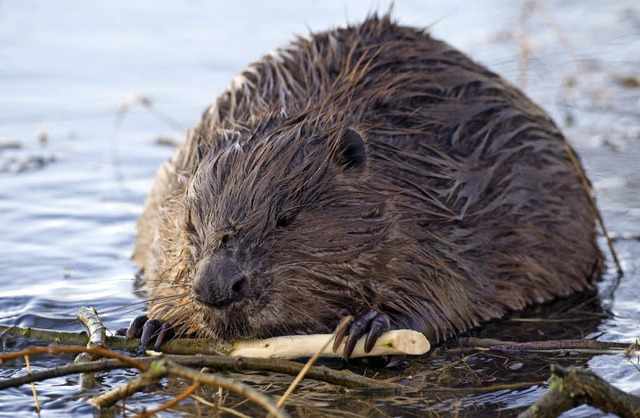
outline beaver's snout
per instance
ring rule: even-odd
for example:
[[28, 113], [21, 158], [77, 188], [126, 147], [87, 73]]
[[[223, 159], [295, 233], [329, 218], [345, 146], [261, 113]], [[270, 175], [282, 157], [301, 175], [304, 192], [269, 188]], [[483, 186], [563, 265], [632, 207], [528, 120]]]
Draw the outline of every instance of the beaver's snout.
[[248, 279], [231, 260], [227, 260], [214, 259], [202, 262], [195, 275], [193, 283], [193, 289], [196, 296], [196, 300], [212, 308], [221, 309], [228, 306], [244, 297], [248, 286]]

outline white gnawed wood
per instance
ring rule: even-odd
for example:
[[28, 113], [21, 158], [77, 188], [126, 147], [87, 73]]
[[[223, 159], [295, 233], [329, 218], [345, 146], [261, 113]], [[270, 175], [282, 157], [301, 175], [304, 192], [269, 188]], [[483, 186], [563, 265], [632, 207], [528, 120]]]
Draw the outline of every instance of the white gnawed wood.
[[[233, 342], [234, 350], [228, 355], [233, 356], [267, 358], [284, 358], [311, 357], [329, 340], [334, 337], [330, 334], [316, 334], [314, 335], [301, 335], [276, 337], [262, 340], [241, 340]], [[377, 341], [371, 352], [364, 353], [364, 337], [358, 341], [352, 354], [351, 358], [370, 356], [395, 355], [420, 355], [429, 351], [431, 345], [422, 333], [411, 330], [394, 330], [383, 333]], [[321, 353], [321, 357], [341, 357], [344, 347], [344, 341], [334, 354], [331, 344]]]

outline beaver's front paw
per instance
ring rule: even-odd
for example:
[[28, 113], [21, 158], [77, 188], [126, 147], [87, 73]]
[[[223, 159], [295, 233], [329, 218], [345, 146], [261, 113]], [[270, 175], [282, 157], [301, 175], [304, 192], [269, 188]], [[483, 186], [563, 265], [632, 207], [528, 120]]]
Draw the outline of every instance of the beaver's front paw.
[[139, 337], [141, 340], [140, 351], [145, 351], [153, 342], [153, 349], [158, 351], [160, 346], [165, 342], [173, 338], [175, 333], [171, 324], [157, 320], [150, 319], [144, 314], [133, 319], [125, 332], [125, 337], [130, 338]]
[[366, 335], [364, 349], [366, 353], [370, 352], [378, 339], [382, 333], [390, 329], [390, 322], [389, 318], [386, 314], [373, 310], [369, 310], [362, 313], [348, 323], [336, 336], [333, 347], [335, 353], [346, 335], [345, 345], [343, 353], [343, 358], [348, 359], [351, 355], [357, 342], [362, 336]]

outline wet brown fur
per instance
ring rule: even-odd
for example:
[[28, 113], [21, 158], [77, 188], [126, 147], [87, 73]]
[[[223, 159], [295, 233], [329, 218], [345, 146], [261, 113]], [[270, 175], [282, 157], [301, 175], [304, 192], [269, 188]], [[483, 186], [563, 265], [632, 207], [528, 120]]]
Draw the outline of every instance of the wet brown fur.
[[[250, 65], [204, 114], [201, 122], [161, 168], [138, 225], [139, 232], [134, 258], [146, 272], [151, 300], [149, 316], [176, 324], [185, 323], [182, 330], [229, 338], [332, 331], [343, 316], [374, 308], [389, 315], [393, 328], [414, 328], [434, 342], [512, 310], [587, 288], [599, 277], [602, 261], [594, 229], [594, 214], [566, 151], [567, 143], [549, 116], [508, 82], [421, 30], [396, 25], [386, 16], [368, 18], [363, 24], [304, 37]], [[189, 285], [199, 268], [210, 258], [229, 260], [250, 279], [246, 297], [223, 310], [212, 310], [195, 302]], [[366, 166], [353, 170], [340, 160], [340, 145], [349, 132], [356, 132], [366, 143]], [[283, 217], [290, 225], [278, 226]]]

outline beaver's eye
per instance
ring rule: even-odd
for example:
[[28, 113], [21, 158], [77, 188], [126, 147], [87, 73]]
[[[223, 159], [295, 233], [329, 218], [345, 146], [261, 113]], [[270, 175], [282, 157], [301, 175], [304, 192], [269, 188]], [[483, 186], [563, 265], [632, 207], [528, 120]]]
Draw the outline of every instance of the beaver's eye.
[[285, 213], [287, 214], [280, 215], [277, 219], [276, 223], [276, 227], [280, 228], [284, 228], [292, 224], [295, 218], [295, 215], [291, 213]]
[[229, 243], [231, 238], [232, 234], [228, 232], [227, 232], [220, 234], [220, 241], [222, 245], [225, 245]]

